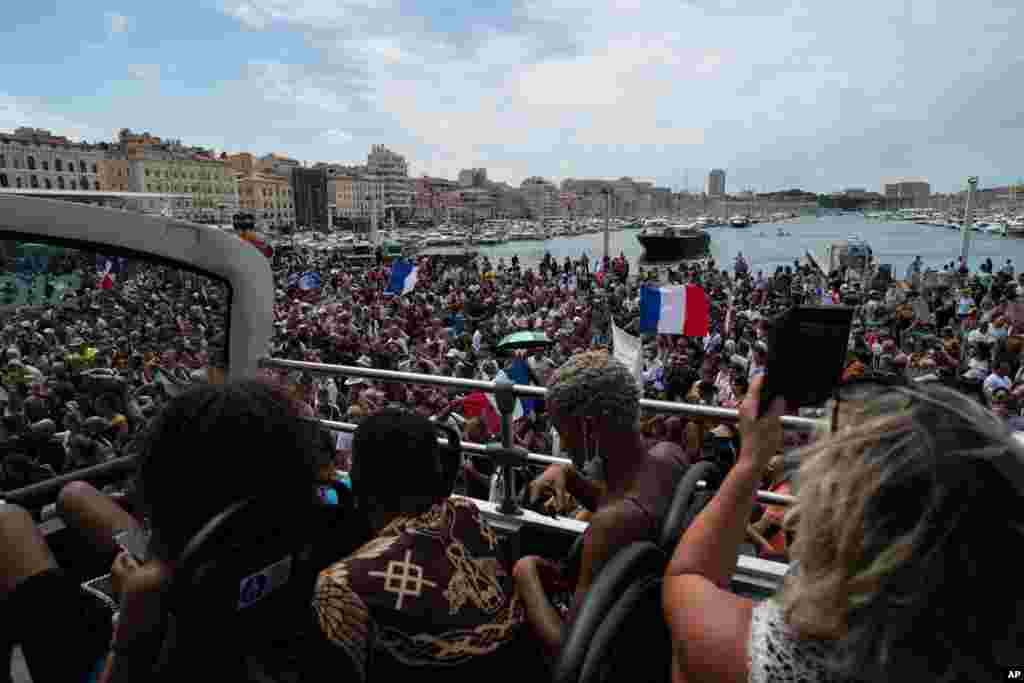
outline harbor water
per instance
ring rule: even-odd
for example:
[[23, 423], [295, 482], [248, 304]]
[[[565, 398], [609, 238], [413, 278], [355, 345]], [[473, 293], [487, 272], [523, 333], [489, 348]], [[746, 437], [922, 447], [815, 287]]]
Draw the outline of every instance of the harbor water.
[[[892, 265], [894, 277], [900, 278], [916, 256], [920, 255], [925, 265], [939, 269], [945, 264], [956, 261], [960, 253], [961, 233], [948, 228], [904, 222], [887, 222], [869, 221], [859, 215], [808, 217], [788, 222], [756, 224], [746, 228], [717, 227], [709, 229], [712, 255], [721, 268], [731, 268], [735, 258], [741, 251], [753, 270], [773, 271], [778, 266], [791, 265], [808, 250], [817, 257], [829, 243], [856, 236], [864, 239], [871, 247], [878, 263]], [[535, 266], [547, 251], [560, 262], [567, 256], [577, 259], [584, 251], [592, 261], [603, 255], [603, 234], [597, 233], [571, 237], [561, 237], [543, 241], [519, 241], [480, 248], [481, 255], [488, 255], [493, 261], [518, 255], [524, 268]], [[989, 257], [998, 269], [1010, 258], [1018, 272], [1024, 264], [1024, 238], [1005, 237], [972, 232], [969, 255], [969, 267], [974, 270]], [[643, 251], [637, 239], [638, 229], [610, 233], [610, 256], [624, 254], [635, 269], [641, 262]], [[776, 236], [780, 229], [790, 234], [786, 236]]]

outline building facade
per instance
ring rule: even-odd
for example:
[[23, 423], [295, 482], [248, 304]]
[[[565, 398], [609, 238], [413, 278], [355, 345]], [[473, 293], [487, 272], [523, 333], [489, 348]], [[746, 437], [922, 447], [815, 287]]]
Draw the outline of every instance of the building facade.
[[885, 198], [888, 208], [917, 208], [929, 206], [930, 190], [930, 185], [927, 180], [919, 179], [910, 180], [902, 179], [883, 183], [882, 194]]
[[404, 157], [388, 149], [382, 145], [374, 145], [367, 157], [367, 174], [381, 183], [385, 210], [397, 210], [409, 213], [413, 207], [413, 185], [408, 175], [408, 165]]
[[239, 197], [239, 211], [253, 215], [257, 228], [263, 230], [289, 228], [295, 225], [295, 213], [293, 191], [288, 179], [275, 174], [255, 173], [250, 175], [238, 177]]
[[295, 212], [297, 225], [313, 229], [325, 230], [329, 227], [327, 175], [324, 169], [294, 168], [291, 173], [291, 181], [295, 203]]
[[131, 180], [130, 176], [132, 165], [127, 159], [103, 159], [98, 162], [99, 178], [99, 183], [102, 190], [122, 192], [127, 192], [131, 191]]
[[541, 177], [531, 177], [526, 179], [521, 183], [520, 187], [529, 217], [538, 220], [559, 215], [559, 191], [552, 183]]
[[333, 224], [337, 225], [342, 219], [351, 219], [355, 217], [355, 178], [350, 175], [332, 174], [327, 181], [328, 210]]
[[38, 189], [100, 190], [99, 163], [106, 157], [102, 147], [73, 142], [62, 136], [55, 136], [48, 130], [21, 127], [10, 133], [0, 133], [0, 187]]
[[230, 217], [240, 209], [237, 179], [224, 162], [212, 159], [195, 158], [190, 160], [182, 159], [149, 159], [129, 162], [129, 187], [131, 191], [144, 192], [187, 193], [193, 197], [190, 204], [179, 217], [184, 219], [230, 223]]
[[726, 174], [724, 170], [720, 169], [714, 169], [708, 174], [707, 189], [707, 194], [712, 197], [720, 197], [726, 195]]
[[485, 168], [473, 168], [460, 171], [458, 178], [458, 185], [461, 187], [469, 187], [482, 188], [487, 186], [487, 173]]

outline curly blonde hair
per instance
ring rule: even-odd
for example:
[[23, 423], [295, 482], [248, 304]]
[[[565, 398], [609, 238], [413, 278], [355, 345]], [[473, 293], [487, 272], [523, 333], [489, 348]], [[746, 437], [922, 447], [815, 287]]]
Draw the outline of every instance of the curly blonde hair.
[[919, 679], [927, 671], [930, 680], [984, 680], [1024, 637], [1019, 577], [1007, 550], [1024, 542], [1024, 518], [1015, 488], [993, 465], [990, 457], [1017, 448], [1005, 427], [976, 403], [954, 391], [940, 387], [919, 391], [895, 390], [838, 433], [805, 449], [797, 476], [797, 499], [785, 519], [786, 528], [796, 533], [790, 550], [796, 569], [787, 580], [779, 597], [788, 623], [803, 638], [834, 641], [837, 647], [832, 665], [837, 675], [857, 680]]
[[640, 390], [629, 369], [609, 355], [607, 351], [586, 351], [575, 355], [550, 375], [547, 401], [555, 405], [559, 413], [566, 416], [597, 418], [615, 428], [626, 430], [638, 428], [640, 412]]

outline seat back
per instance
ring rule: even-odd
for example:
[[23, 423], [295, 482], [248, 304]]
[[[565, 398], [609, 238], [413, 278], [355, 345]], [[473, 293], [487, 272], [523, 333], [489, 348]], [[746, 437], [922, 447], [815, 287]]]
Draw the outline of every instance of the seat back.
[[198, 669], [212, 680], [248, 680], [251, 655], [266, 657], [291, 650], [290, 657], [302, 656], [288, 644], [311, 627], [309, 603], [317, 570], [310, 562], [313, 535], [323, 526], [317, 523], [318, 511], [311, 500], [309, 509], [287, 511], [272, 501], [249, 500], [235, 503], [207, 523], [189, 542], [176, 569], [170, 604], [172, 624], [162, 659], [155, 668], [164, 680], [179, 680]]
[[602, 570], [586, 595], [575, 620], [570, 627], [554, 670], [553, 683], [572, 683], [620, 680], [624, 677], [633, 680], [666, 682], [663, 675], [670, 672], [671, 647], [661, 648], [660, 644], [669, 642], [661, 610], [660, 583], [667, 561], [665, 554], [654, 543], [640, 542], [628, 546], [615, 555]]
[[678, 484], [672, 500], [667, 511], [660, 531], [658, 545], [665, 553], [671, 553], [688, 526], [697, 514], [692, 511], [697, 503], [702, 500], [705, 505], [713, 496], [701, 496], [702, 490], [698, 488], [698, 481], [706, 481], [712, 489], [718, 484], [722, 477], [721, 469], [714, 463], [709, 461], [702, 461], [690, 466]]

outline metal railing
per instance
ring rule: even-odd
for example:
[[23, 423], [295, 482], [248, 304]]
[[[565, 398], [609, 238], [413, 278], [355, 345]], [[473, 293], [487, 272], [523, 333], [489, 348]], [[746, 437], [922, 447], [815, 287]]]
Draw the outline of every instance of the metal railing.
[[[501, 417], [502, 445], [505, 452], [512, 448], [512, 429], [511, 420], [517, 397], [545, 398], [548, 392], [545, 388], [508, 382], [473, 380], [442, 376], [350, 366], [335, 365], [264, 357], [260, 362], [262, 368], [307, 372], [324, 375], [373, 379], [381, 381], [432, 385], [460, 389], [478, 390], [495, 395]], [[482, 444], [464, 441], [459, 444], [463, 451], [487, 455], [501, 461], [496, 463], [503, 483], [499, 512], [510, 515], [522, 514], [522, 510], [515, 499], [514, 482], [515, 459]], [[690, 404], [644, 399], [640, 401], [641, 408], [658, 412], [706, 418], [734, 423], [739, 420], [738, 410]], [[813, 431], [826, 427], [822, 421], [792, 416], [783, 416], [781, 420], [784, 427], [804, 431]], [[517, 449], [523, 462], [540, 464], [570, 464], [571, 460]], [[792, 504], [793, 498], [765, 491], [757, 491], [758, 502], [782, 505]], [[357, 424], [319, 419], [320, 425], [339, 431], [355, 432]], [[440, 443], [447, 444], [447, 440], [439, 439]]]

